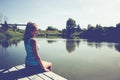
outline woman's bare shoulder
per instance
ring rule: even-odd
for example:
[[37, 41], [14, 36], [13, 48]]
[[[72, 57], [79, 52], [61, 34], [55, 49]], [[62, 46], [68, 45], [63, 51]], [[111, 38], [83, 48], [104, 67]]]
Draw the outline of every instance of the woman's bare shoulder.
[[36, 40], [33, 38], [30, 39], [30, 44], [32, 45], [36, 44]]

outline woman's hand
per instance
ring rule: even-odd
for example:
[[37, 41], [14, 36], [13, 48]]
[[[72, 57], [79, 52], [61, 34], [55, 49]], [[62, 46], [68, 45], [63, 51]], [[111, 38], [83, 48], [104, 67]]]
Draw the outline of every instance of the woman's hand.
[[46, 72], [49, 72], [50, 70], [46, 68], [44, 68], [45, 73]]

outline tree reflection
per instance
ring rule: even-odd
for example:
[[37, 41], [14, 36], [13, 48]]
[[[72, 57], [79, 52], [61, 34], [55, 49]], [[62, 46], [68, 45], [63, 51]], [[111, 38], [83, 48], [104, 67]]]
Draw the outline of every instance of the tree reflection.
[[52, 43], [56, 42], [56, 40], [47, 40], [48, 43]]
[[79, 47], [80, 40], [76, 40], [77, 46]]
[[117, 45], [115, 45], [115, 49], [119, 52], [120, 52], [120, 43]]
[[5, 41], [2, 42], [2, 47], [7, 48], [9, 47], [9, 42], [5, 40]]
[[94, 43], [96, 42], [87, 42], [87, 45], [91, 47], [100, 48], [103, 46], [100, 42], [98, 43], [99, 42]]
[[68, 39], [66, 41], [66, 50], [70, 53], [74, 51], [77, 45], [79, 47], [80, 40]]
[[11, 40], [6, 40], [0, 41], [0, 44], [3, 48], [7, 48], [12, 46], [13, 45], [17, 46], [17, 44], [23, 39], [9, 39]]
[[[91, 47], [102, 48], [104, 45], [105, 47], [105, 44], [99, 41], [100, 42], [91, 42], [87, 41], [87, 45]], [[110, 48], [115, 48], [119, 53], [120, 51], [120, 43], [119, 43], [116, 45], [117, 42], [113, 42], [115, 43], [107, 42], [108, 41], [105, 42], [107, 47]]]

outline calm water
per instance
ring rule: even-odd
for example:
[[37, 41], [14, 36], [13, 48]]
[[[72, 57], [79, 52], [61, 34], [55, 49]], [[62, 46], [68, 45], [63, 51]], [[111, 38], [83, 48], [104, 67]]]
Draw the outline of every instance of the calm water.
[[[57, 39], [53, 39], [37, 38], [38, 43], [40, 46], [40, 55], [42, 59], [48, 61], [52, 62], [53, 66], [53, 72], [54, 72], [68, 79], [69, 80], [120, 80], [120, 45], [117, 43], [111, 43], [103, 42], [99, 43], [91, 42], [87, 42], [86, 40], [80, 39], [63, 39], [59, 38]], [[16, 42], [6, 44], [4, 41], [4, 43], [0, 45], [0, 70], [3, 69], [9, 68], [16, 65], [23, 64], [26, 55], [25, 52], [23, 41], [19, 41], [19, 42], [16, 43]]]

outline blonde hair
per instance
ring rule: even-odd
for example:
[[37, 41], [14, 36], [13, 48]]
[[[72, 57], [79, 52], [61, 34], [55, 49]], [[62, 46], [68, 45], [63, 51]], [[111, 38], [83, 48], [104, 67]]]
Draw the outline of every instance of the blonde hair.
[[24, 35], [24, 39], [22, 39], [26, 42], [24, 43], [28, 42], [29, 39], [33, 37], [34, 37], [34, 35], [30, 33], [37, 29], [37, 24], [36, 23], [28, 22], [26, 26], [25, 32]]

